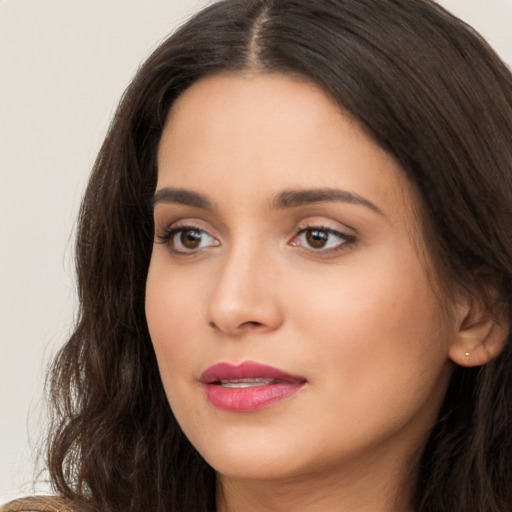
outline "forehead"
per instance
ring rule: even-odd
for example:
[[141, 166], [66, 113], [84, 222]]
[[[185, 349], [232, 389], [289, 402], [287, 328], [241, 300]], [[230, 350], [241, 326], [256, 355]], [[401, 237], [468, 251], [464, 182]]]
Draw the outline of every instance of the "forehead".
[[252, 197], [289, 188], [342, 188], [378, 200], [389, 212], [414, 200], [412, 189], [395, 159], [372, 140], [358, 122], [346, 113], [317, 86], [299, 78], [275, 74], [252, 75], [224, 74], [205, 78], [194, 84], [182, 94], [172, 107], [160, 142], [158, 156], [158, 187], [165, 186], [192, 188], [202, 192], [213, 192], [240, 197], [250, 192]]

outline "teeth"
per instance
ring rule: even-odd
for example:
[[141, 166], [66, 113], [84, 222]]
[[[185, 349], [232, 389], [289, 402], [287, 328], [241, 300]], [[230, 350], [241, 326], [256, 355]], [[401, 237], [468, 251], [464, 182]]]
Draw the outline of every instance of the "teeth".
[[222, 387], [233, 388], [245, 388], [259, 386], [267, 385], [272, 383], [275, 379], [255, 378], [246, 378], [248, 379], [225, 380], [220, 380], [219, 382]]

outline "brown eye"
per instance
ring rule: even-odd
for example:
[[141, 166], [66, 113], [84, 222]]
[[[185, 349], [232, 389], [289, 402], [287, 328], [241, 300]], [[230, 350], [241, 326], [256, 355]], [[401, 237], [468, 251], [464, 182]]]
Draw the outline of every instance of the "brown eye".
[[327, 227], [319, 227], [312, 226], [300, 230], [294, 238], [289, 242], [292, 246], [304, 248], [322, 255], [332, 254], [346, 249], [355, 241], [355, 237]]
[[308, 229], [305, 233], [305, 237], [308, 244], [311, 248], [315, 249], [319, 249], [324, 248], [327, 243], [329, 239], [329, 233], [325, 231], [317, 229]]
[[179, 234], [180, 242], [183, 247], [187, 249], [194, 249], [198, 248], [201, 244], [202, 236], [202, 232], [194, 229], [190, 229], [188, 230], [184, 230]]
[[177, 255], [197, 252], [210, 247], [216, 247], [220, 245], [219, 241], [207, 232], [194, 226], [179, 226], [165, 230], [163, 234], [155, 234], [160, 243], [167, 245], [171, 252]]
[[168, 246], [169, 250], [176, 255], [191, 253], [195, 253], [210, 247], [216, 247], [220, 245], [219, 241], [207, 232], [194, 226], [180, 226], [166, 230], [163, 235], [156, 235], [160, 242]]

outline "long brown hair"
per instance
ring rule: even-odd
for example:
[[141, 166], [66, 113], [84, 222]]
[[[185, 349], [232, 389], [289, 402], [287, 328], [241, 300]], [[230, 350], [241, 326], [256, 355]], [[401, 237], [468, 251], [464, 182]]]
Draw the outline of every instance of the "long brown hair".
[[[156, 151], [169, 108], [184, 90], [202, 77], [225, 71], [249, 70], [297, 74], [317, 84], [364, 125], [377, 143], [394, 155], [421, 195], [427, 245], [442, 277], [480, 294], [490, 282], [500, 303], [509, 308], [512, 290], [512, 75], [487, 44], [471, 29], [429, 0], [227, 0], [215, 3], [198, 14], [162, 44], [143, 65], [123, 97], [96, 162], [81, 208], [76, 249], [80, 311], [75, 331], [54, 362], [49, 381], [54, 417], [48, 448], [48, 466], [57, 493], [103, 512], [215, 511], [215, 475], [185, 437], [174, 418], [162, 386], [145, 319], [144, 290], [153, 240], [151, 200], [156, 185]], [[500, 356], [481, 368], [455, 370], [445, 400], [421, 460], [416, 495], [416, 512], [509, 512], [512, 508], [512, 350], [509, 342]]]

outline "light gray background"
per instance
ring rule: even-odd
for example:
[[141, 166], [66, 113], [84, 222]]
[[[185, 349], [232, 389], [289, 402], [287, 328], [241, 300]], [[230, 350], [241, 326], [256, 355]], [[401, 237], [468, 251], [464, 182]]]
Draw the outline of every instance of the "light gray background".
[[[44, 370], [49, 358], [65, 340], [72, 326], [74, 310], [73, 233], [76, 214], [87, 176], [118, 100], [137, 67], [162, 38], [208, 1], [190, 0], [0, 0], [0, 310], [2, 334], [0, 340], [0, 502], [31, 492], [34, 467], [34, 447], [42, 433], [44, 418], [41, 405]], [[512, 0], [441, 0], [442, 4], [467, 21], [483, 34], [510, 65], [512, 60]], [[44, 491], [49, 489], [43, 482], [37, 488]]]

